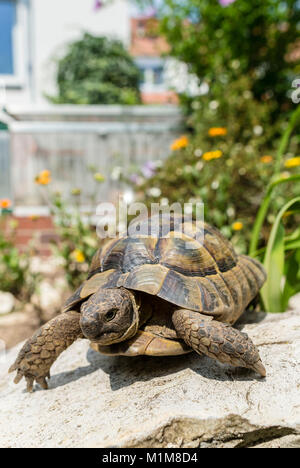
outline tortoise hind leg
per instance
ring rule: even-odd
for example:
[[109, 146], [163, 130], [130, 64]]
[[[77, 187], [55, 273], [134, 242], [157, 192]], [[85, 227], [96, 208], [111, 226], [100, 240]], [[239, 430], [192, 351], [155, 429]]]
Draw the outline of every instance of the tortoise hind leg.
[[206, 355], [223, 363], [227, 363], [236, 366], [249, 368], [260, 374], [263, 378], [267, 375], [261, 360], [257, 349], [253, 343], [247, 335], [231, 327], [230, 325], [215, 321], [211, 317], [187, 310], [176, 310], [173, 314], [172, 319], [177, 332], [180, 338], [181, 338], [198, 353]]

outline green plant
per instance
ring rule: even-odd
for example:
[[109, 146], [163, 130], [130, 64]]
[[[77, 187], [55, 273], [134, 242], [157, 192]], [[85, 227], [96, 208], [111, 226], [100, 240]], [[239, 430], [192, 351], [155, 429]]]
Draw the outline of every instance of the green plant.
[[[243, 0], [234, 1], [229, 5], [217, 0], [166, 0], [158, 9], [161, 28], [170, 45], [170, 54], [187, 65], [187, 69], [195, 75], [202, 86], [193, 93], [188, 91], [181, 94], [181, 101], [186, 117], [186, 132], [190, 138], [187, 147], [175, 149], [163, 165], [152, 178], [146, 180], [138, 179], [136, 190], [142, 199], [147, 192], [149, 203], [159, 201], [158, 197], [171, 204], [175, 201], [203, 201], [207, 221], [219, 227], [226, 236], [230, 238], [240, 252], [246, 253], [251, 240], [251, 253], [266, 242], [277, 213], [288, 198], [293, 198], [300, 194], [299, 187], [287, 170], [280, 174], [282, 155], [288, 158], [297, 153], [299, 141], [297, 132], [289, 139], [291, 132], [290, 125], [286, 130], [286, 118], [293, 105], [288, 92], [291, 88], [292, 80], [299, 70], [299, 60], [291, 57], [297, 41], [300, 10], [297, 0], [286, 1], [270, 0], [264, 2]], [[277, 184], [276, 193], [271, 204], [264, 200], [265, 188]], [[213, 137], [208, 132], [213, 127], [224, 127], [228, 133]], [[253, 222], [259, 235], [255, 248], [252, 233]], [[266, 209], [264, 216], [257, 218], [257, 212]], [[210, 153], [219, 155], [210, 159]]]
[[[279, 186], [289, 183], [296, 183], [299, 191], [300, 184], [300, 174], [295, 174], [284, 177], [280, 176], [280, 171], [283, 161], [283, 157], [289, 142], [292, 133], [295, 128], [300, 117], [300, 106], [297, 107], [292, 116], [280, 143], [273, 174], [255, 221], [253, 229], [249, 253], [253, 256], [260, 256], [263, 260], [264, 265], [267, 273], [267, 280], [261, 292], [261, 295], [265, 310], [272, 312], [280, 312], [286, 310], [290, 297], [300, 291], [300, 230], [298, 226], [295, 230], [293, 223], [289, 228], [287, 233], [287, 226], [284, 225], [284, 219], [292, 217], [297, 217], [300, 213], [300, 196], [292, 198], [284, 203], [275, 219], [266, 248], [256, 251], [259, 241], [260, 234], [272, 201]], [[300, 166], [300, 158], [297, 157], [292, 159], [295, 167]]]
[[300, 174], [284, 177], [280, 176], [280, 171], [284, 154], [288, 146], [291, 135], [300, 120], [300, 105], [294, 112], [280, 142], [275, 165], [273, 175], [267, 189], [266, 194], [261, 204], [255, 221], [251, 239], [249, 254], [254, 256], [259, 242], [259, 236], [269, 208], [275, 190], [277, 186], [300, 180]]
[[57, 97], [49, 97], [54, 103], [65, 104], [136, 104], [140, 102], [139, 87], [139, 71], [133, 60], [120, 41], [109, 39], [105, 37], [98, 37], [85, 33], [81, 39], [69, 45], [68, 49], [64, 57], [58, 61], [57, 82], [59, 92]]
[[79, 206], [75, 205], [71, 205], [64, 200], [60, 194], [54, 194], [52, 200], [52, 213], [54, 217], [56, 229], [59, 239], [58, 243], [53, 243], [53, 249], [56, 255], [62, 259], [67, 281], [70, 288], [74, 289], [78, 287], [86, 277], [90, 262], [99, 245], [96, 235], [95, 229], [92, 225], [90, 218], [90, 213], [82, 213]]
[[298, 228], [288, 236], [285, 236], [285, 229], [282, 221], [284, 216], [291, 211], [293, 214], [300, 213], [300, 197], [296, 197], [285, 204], [278, 214], [274, 223], [267, 246], [264, 258], [264, 265], [267, 272], [267, 281], [262, 289], [261, 294], [265, 310], [272, 312], [281, 312], [286, 310], [290, 298], [300, 291], [300, 229]]
[[[71, 199], [63, 197], [62, 194], [51, 190], [49, 186], [52, 182], [50, 171], [44, 170], [35, 179], [36, 183], [40, 185], [45, 199], [50, 208], [52, 214], [58, 237], [58, 241], [52, 243], [54, 254], [61, 258], [67, 281], [71, 289], [77, 288], [86, 277], [92, 257], [101, 244], [96, 234], [96, 230], [92, 218], [94, 212], [98, 195], [98, 186], [105, 180], [102, 174], [98, 172], [95, 167], [88, 167], [91, 178], [91, 184], [94, 184], [94, 189], [92, 195], [85, 195], [80, 188], [74, 188], [71, 193]], [[87, 208], [82, 209], [82, 200]]]
[[299, 73], [299, 59], [292, 53], [295, 49], [299, 34], [298, 29], [300, 15], [299, 0], [254, 0], [250, 2], [246, 0], [237, 0], [226, 6], [219, 0], [165, 0], [158, 9], [162, 33], [166, 36], [171, 49], [170, 53], [179, 60], [187, 64], [190, 71], [194, 73], [200, 80], [204, 80], [214, 91], [220, 87], [226, 95], [227, 85], [235, 80], [237, 76], [248, 76], [251, 80], [251, 90], [253, 97], [256, 101], [264, 101], [273, 105], [272, 120], [276, 121], [281, 118], [280, 114], [292, 108], [292, 104], [286, 92], [291, 88], [292, 77]]
[[[188, 134], [186, 145], [172, 145], [172, 153], [155, 172], [151, 178], [143, 177], [142, 171], [137, 173], [134, 186], [138, 196], [149, 204], [162, 200], [169, 203], [195, 201], [204, 203], [206, 220], [220, 229], [227, 237], [231, 238], [237, 249], [244, 254], [248, 251], [252, 228], [265, 193], [265, 189], [269, 184], [274, 172], [274, 165], [277, 165], [276, 147], [280, 144], [273, 134], [284, 131], [285, 123], [270, 126], [269, 117], [269, 105], [255, 101], [251, 97], [249, 77], [243, 77], [228, 85], [226, 97], [222, 93], [214, 100], [212, 94], [194, 100], [195, 113], [188, 117], [188, 122], [195, 132]], [[286, 183], [278, 188], [277, 197], [273, 199], [263, 230], [259, 231], [261, 236], [260, 243], [266, 242], [273, 222], [288, 193], [291, 198], [300, 194], [299, 188], [293, 182], [286, 170], [283, 178]], [[285, 157], [297, 153], [298, 135], [293, 135], [284, 151]], [[218, 102], [217, 108], [210, 104]], [[211, 153], [218, 157], [210, 157]]]
[[1, 281], [0, 290], [12, 293], [18, 300], [24, 301], [28, 301], [34, 292], [40, 279], [40, 275], [31, 271], [30, 264], [31, 252], [28, 250], [22, 253], [15, 247], [14, 242], [15, 233], [17, 228], [17, 223], [14, 221], [9, 221], [9, 215], [2, 214], [0, 217], [1, 228], [0, 235], [0, 273]]

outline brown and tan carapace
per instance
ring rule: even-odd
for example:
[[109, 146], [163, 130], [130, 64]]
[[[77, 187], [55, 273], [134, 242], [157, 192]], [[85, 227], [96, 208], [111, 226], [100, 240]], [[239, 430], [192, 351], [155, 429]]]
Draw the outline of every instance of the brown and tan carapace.
[[144, 234], [125, 235], [108, 242], [104, 248], [96, 253], [92, 261], [88, 278], [68, 300], [62, 313], [45, 325], [25, 344], [11, 370], [17, 370], [16, 382], [25, 376], [30, 391], [35, 380], [47, 389], [46, 379], [51, 366], [60, 353], [78, 338], [86, 338], [91, 341], [93, 349], [105, 354], [130, 356], [143, 355], [162, 356], [182, 354], [193, 351], [206, 355], [223, 363], [249, 368], [265, 377], [266, 373], [255, 346], [246, 334], [231, 327], [257, 296], [267, 276], [259, 262], [249, 257], [236, 254], [232, 246], [218, 230], [205, 223], [183, 223], [182, 217], [164, 216], [148, 218], [139, 224], [139, 230]]

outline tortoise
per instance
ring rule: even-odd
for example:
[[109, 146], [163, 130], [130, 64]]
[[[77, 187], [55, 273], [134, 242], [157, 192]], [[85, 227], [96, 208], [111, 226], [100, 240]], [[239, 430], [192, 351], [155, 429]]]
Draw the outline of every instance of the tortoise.
[[163, 215], [156, 219], [152, 217], [140, 222], [142, 234], [122, 235], [108, 242], [93, 258], [87, 279], [67, 301], [61, 313], [43, 326], [25, 343], [9, 372], [17, 370], [16, 384], [25, 376], [28, 391], [32, 391], [34, 380], [46, 390], [50, 367], [56, 358], [78, 338], [90, 339], [92, 349], [108, 355], [135, 356], [139, 355], [162, 356], [180, 355], [193, 351], [227, 364], [251, 369], [264, 377], [266, 372], [256, 347], [247, 335], [232, 326], [255, 299], [266, 279], [265, 271], [259, 261], [244, 255], [237, 255], [231, 243], [215, 228], [205, 223], [185, 222], [182, 217]]

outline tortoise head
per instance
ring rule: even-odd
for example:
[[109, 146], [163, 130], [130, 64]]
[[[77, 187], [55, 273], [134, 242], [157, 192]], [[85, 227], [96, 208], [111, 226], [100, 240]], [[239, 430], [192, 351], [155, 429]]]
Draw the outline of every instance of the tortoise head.
[[100, 289], [90, 297], [81, 307], [81, 316], [80, 323], [83, 334], [87, 339], [105, 346], [123, 341], [130, 338], [136, 334], [139, 326], [139, 315], [138, 310], [133, 293], [124, 288]]

